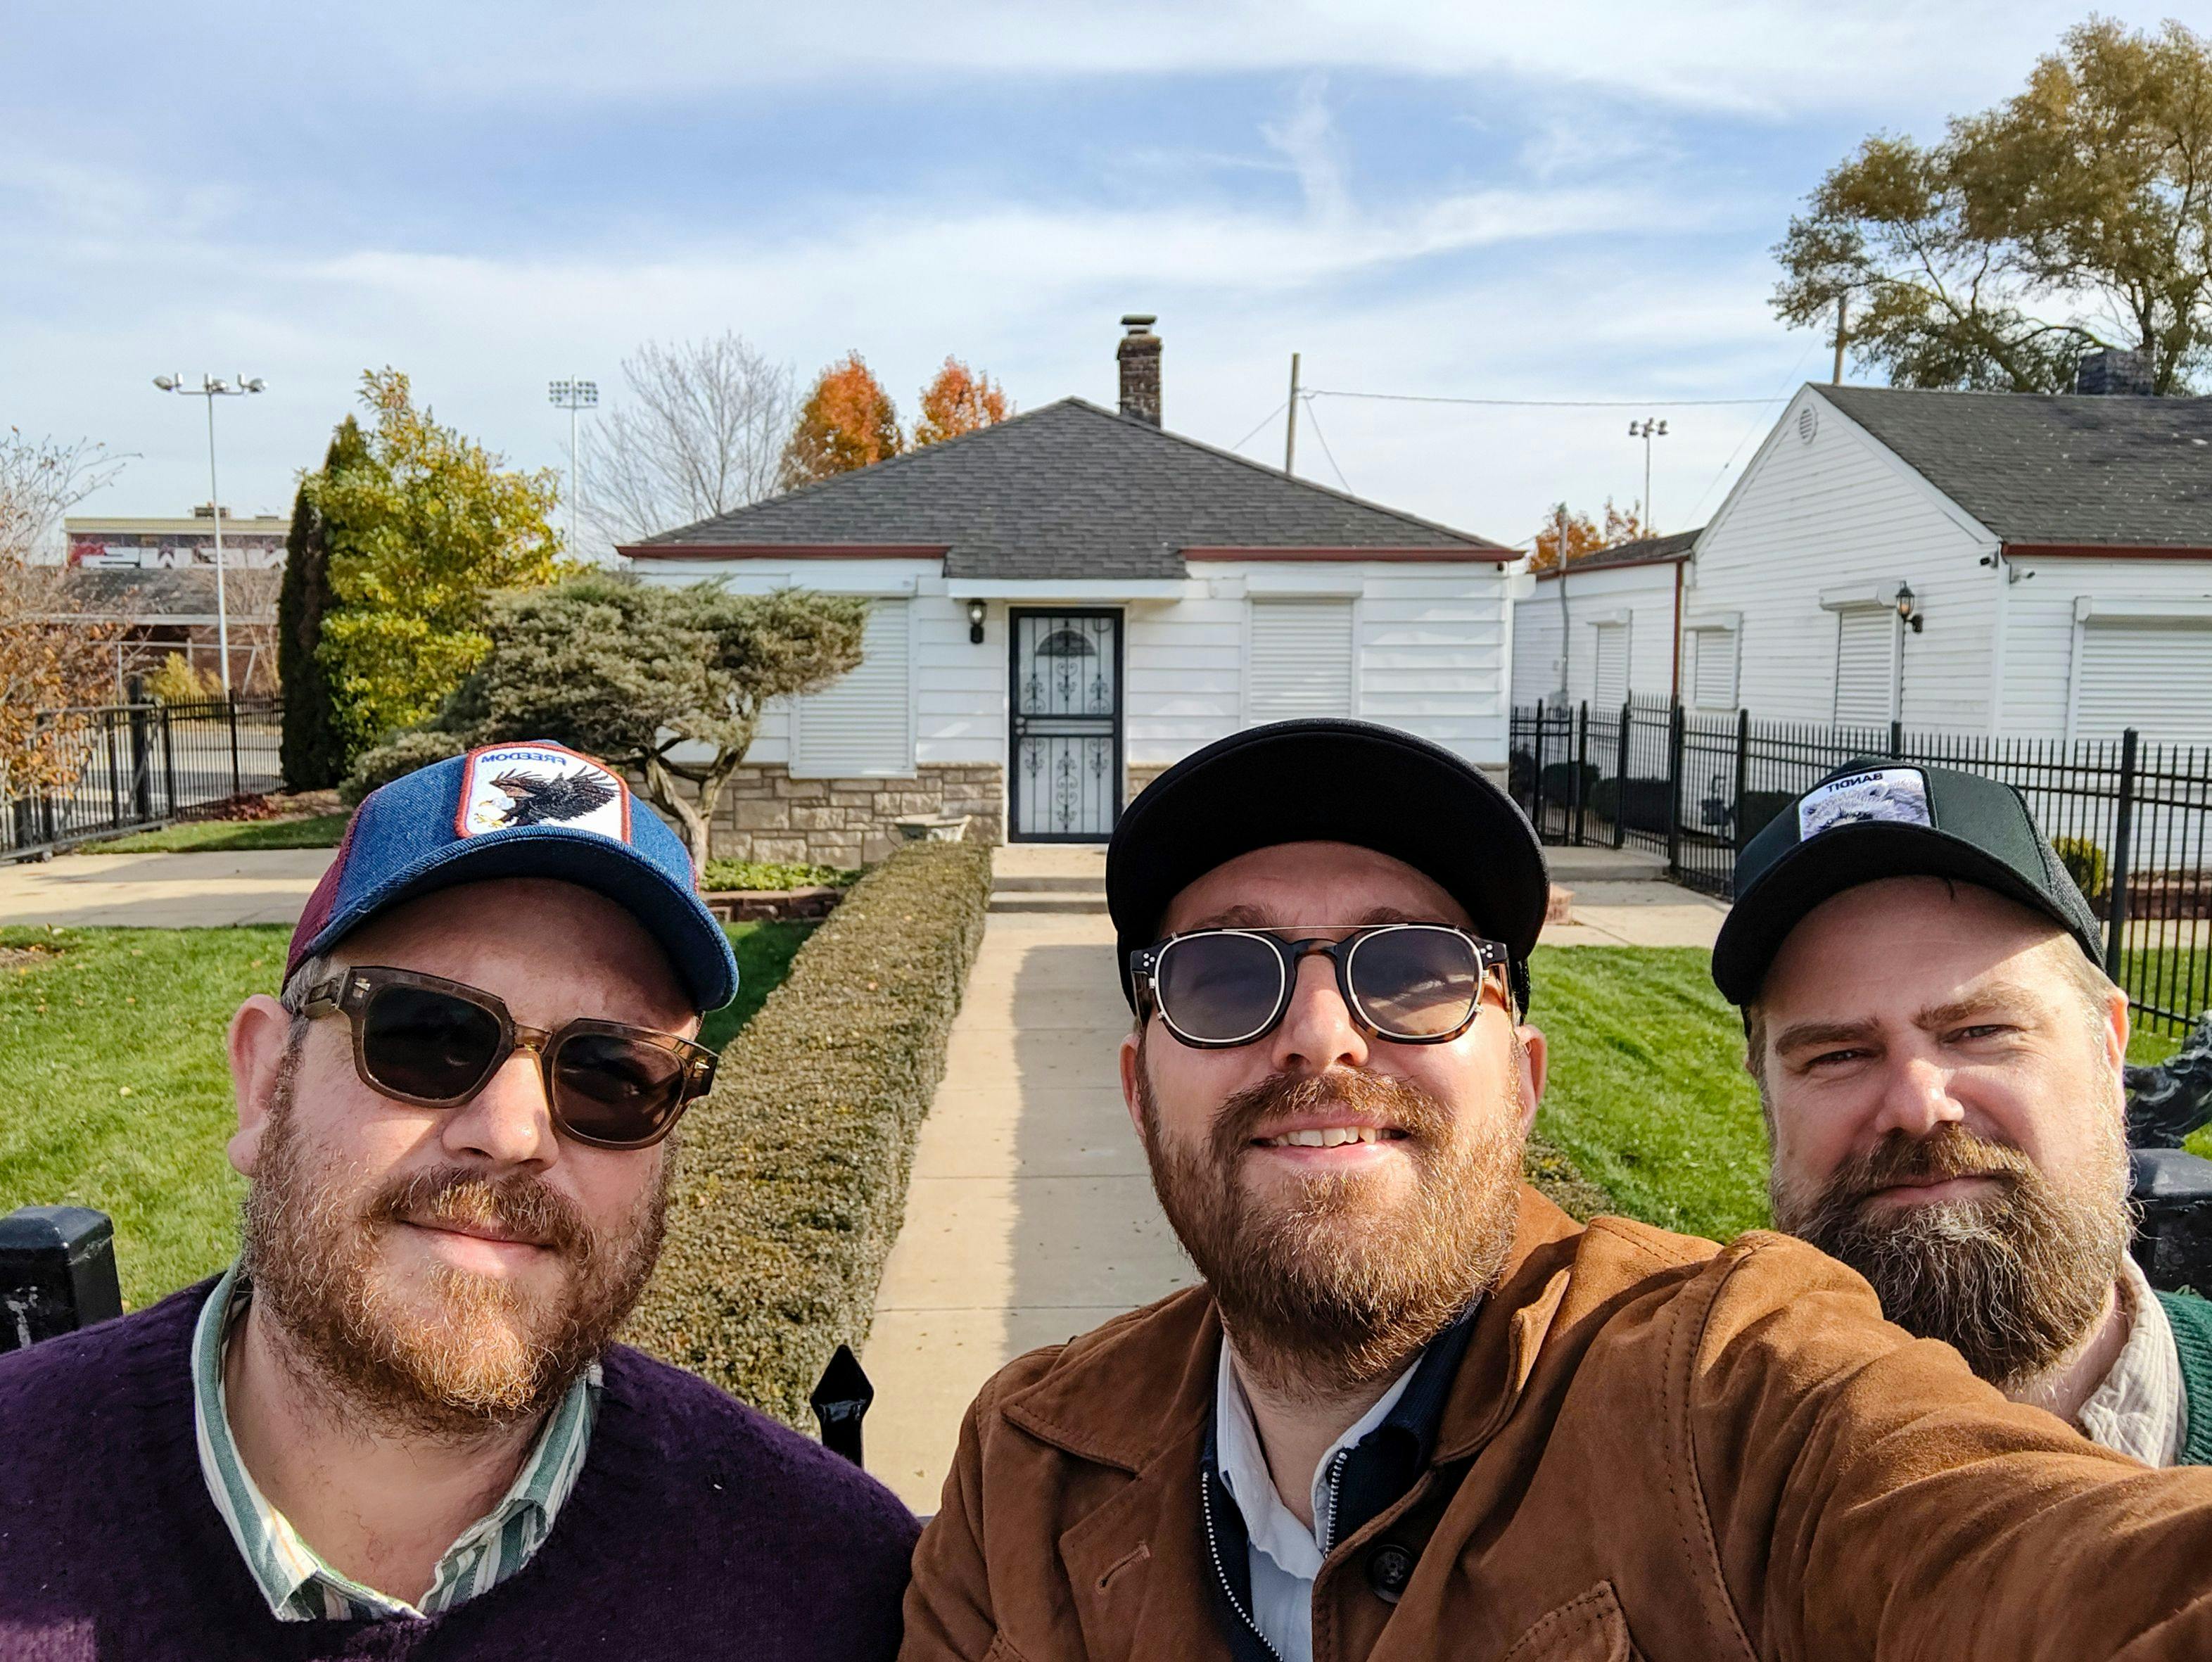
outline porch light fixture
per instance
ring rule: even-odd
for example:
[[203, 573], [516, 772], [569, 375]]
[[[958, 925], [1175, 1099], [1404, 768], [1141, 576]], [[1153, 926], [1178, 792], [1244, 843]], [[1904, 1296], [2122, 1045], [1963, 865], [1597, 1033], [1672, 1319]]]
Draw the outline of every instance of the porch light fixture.
[[1895, 609], [1901, 621], [1915, 633], [1922, 632], [1924, 620], [1923, 614], [1917, 609], [1917, 598], [1908, 582], [1901, 582], [1894, 598]]
[[967, 605], [967, 613], [969, 624], [969, 639], [972, 644], [981, 644], [984, 640], [984, 625], [987, 610], [985, 601], [980, 599], [971, 599]]

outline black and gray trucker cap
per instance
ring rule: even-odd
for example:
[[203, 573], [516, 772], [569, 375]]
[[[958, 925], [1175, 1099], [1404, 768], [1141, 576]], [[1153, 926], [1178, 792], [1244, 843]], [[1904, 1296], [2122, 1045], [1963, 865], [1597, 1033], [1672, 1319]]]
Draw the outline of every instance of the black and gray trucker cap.
[[1274, 722], [1240, 732], [1197, 752], [1162, 773], [1125, 809], [1109, 843], [1106, 868], [1107, 904], [1115, 927], [1121, 987], [1134, 1009], [1129, 955], [1156, 942], [1160, 922], [1174, 896], [1206, 873], [1249, 851], [1289, 843], [1329, 840], [1368, 848], [1402, 861], [1433, 880], [1462, 905], [1480, 932], [1508, 947], [1515, 995], [1524, 1010], [1529, 996], [1528, 961], [1546, 918], [1550, 879], [1534, 828], [1510, 797], [1466, 759], [1435, 743], [1386, 726], [1342, 718]]
[[2001, 781], [1951, 769], [1862, 758], [1830, 775], [1778, 814], [1744, 847], [1735, 865], [1735, 903], [1720, 929], [1712, 954], [1712, 977], [1724, 996], [1740, 1007], [1753, 999], [1789, 933], [1814, 908], [1842, 892], [1868, 882], [1903, 876], [1940, 876], [1983, 886], [2048, 916], [2068, 931], [2094, 962], [2102, 963], [2099, 923], [2088, 904], [2036, 825], [2020, 792]]

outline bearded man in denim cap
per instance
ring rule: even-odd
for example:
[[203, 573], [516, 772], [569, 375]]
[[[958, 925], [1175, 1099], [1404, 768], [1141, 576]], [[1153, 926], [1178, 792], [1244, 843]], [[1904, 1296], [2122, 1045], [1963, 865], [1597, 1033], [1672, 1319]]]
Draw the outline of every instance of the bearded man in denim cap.
[[600, 764], [549, 743], [490, 746], [395, 781], [363, 801], [295, 934], [280, 997], [249, 998], [228, 1034], [240, 1118], [229, 1157], [249, 1181], [240, 1259], [221, 1276], [141, 1312], [0, 1359], [0, 1422], [11, 1471], [0, 1490], [0, 1658], [592, 1657], [855, 1659], [893, 1653], [915, 1520], [866, 1475], [695, 1378], [611, 1342], [658, 1257], [678, 1117], [712, 1083], [714, 1057], [695, 1042], [701, 1016], [734, 995], [737, 967], [680, 843]]

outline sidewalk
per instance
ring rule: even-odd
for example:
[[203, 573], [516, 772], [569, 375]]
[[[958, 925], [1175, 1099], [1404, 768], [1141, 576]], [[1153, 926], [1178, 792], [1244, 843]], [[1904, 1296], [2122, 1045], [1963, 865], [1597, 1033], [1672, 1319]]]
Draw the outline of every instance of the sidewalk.
[[294, 922], [336, 850], [297, 849], [240, 853], [150, 853], [105, 855], [64, 855], [47, 861], [0, 863], [0, 924], [177, 928]]
[[[865, 1428], [868, 1468], [919, 1512], [938, 1511], [962, 1415], [985, 1380], [1013, 1355], [1073, 1336], [1195, 1279], [1154, 1199], [1143, 1154], [1118, 1093], [1115, 1048], [1131, 1024], [1114, 971], [1111, 929], [1102, 911], [994, 911], [951, 1039], [946, 1074], [920, 1135], [903, 1228], [886, 1265], [864, 1363], [878, 1394]], [[1024, 876], [1048, 877], [1023, 849], [1013, 863]], [[1057, 898], [1074, 892], [1012, 891]]]

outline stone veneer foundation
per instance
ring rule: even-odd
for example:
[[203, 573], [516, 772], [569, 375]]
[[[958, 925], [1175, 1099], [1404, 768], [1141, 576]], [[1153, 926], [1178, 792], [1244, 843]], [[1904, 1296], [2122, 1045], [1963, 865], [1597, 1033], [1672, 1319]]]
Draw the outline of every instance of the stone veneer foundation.
[[792, 778], [782, 764], [742, 767], [726, 788], [714, 820], [712, 846], [716, 857], [816, 863], [850, 868], [881, 861], [896, 847], [900, 837], [893, 822], [902, 819], [969, 815], [966, 840], [995, 843], [1002, 839], [1005, 808], [1003, 770], [996, 764], [921, 764], [914, 777], [845, 779]]

